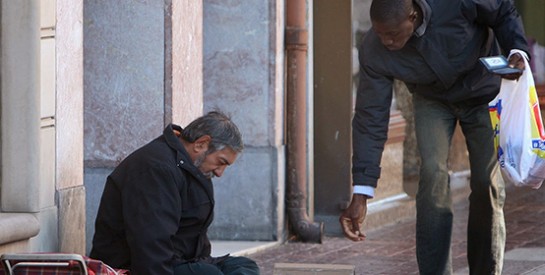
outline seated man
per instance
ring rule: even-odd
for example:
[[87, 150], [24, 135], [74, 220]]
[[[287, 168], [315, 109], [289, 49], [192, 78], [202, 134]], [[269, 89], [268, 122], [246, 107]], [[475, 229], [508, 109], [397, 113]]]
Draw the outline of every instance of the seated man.
[[115, 268], [129, 269], [133, 275], [167, 274], [259, 274], [259, 269], [256, 263], [248, 258], [231, 256], [211, 257], [211, 245], [206, 233], [213, 219], [214, 198], [211, 177], [222, 175], [226, 167], [234, 163], [243, 148], [241, 135], [236, 125], [224, 114], [217, 112], [211, 112], [192, 122], [184, 129], [176, 125], [168, 125], [162, 135], [131, 154], [108, 176], [100, 204], [95, 225], [95, 230], [90, 257], [100, 260]]

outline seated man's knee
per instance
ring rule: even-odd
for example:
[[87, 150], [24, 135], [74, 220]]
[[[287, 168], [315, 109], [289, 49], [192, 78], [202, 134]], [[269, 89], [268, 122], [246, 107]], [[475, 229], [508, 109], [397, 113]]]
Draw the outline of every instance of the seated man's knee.
[[248, 258], [244, 257], [230, 257], [224, 261], [219, 265], [221, 269], [225, 274], [229, 274], [231, 272], [237, 271], [241, 271], [241, 274], [259, 274], [259, 268], [256, 262]]

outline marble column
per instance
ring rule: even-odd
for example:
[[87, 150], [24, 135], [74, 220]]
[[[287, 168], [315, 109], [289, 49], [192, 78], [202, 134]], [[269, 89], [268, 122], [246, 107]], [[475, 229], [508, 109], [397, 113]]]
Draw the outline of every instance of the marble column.
[[184, 126], [196, 117], [202, 114], [203, 105], [202, 101], [202, 17], [203, 9], [201, 1], [150, 0], [144, 1], [123, 0], [119, 1], [98, 1], [84, 0], [84, 122], [84, 160], [85, 166], [84, 177], [87, 199], [87, 218], [86, 231], [88, 251], [94, 231], [94, 223], [100, 198], [106, 178], [120, 161], [132, 152], [161, 134], [166, 124], [171, 122]]

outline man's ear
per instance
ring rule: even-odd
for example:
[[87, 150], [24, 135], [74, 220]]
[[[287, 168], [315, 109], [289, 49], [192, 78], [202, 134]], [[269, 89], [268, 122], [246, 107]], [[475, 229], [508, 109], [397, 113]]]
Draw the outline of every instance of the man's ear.
[[208, 135], [204, 135], [195, 140], [195, 141], [193, 145], [193, 149], [195, 152], [196, 153], [200, 153], [207, 152], [211, 141], [211, 137]]
[[413, 10], [409, 15], [409, 20], [414, 23], [415, 22], [417, 21], [418, 15], [417, 11], [415, 10]]

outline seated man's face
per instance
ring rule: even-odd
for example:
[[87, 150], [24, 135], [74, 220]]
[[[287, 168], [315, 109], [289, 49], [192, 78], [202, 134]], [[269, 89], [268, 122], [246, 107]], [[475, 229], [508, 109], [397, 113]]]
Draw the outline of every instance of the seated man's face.
[[228, 166], [234, 163], [237, 159], [238, 153], [232, 150], [231, 148], [225, 147], [224, 149], [216, 151], [211, 153], [207, 151], [198, 156], [194, 163], [199, 169], [207, 178], [220, 177]]

